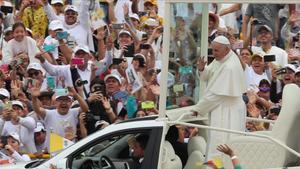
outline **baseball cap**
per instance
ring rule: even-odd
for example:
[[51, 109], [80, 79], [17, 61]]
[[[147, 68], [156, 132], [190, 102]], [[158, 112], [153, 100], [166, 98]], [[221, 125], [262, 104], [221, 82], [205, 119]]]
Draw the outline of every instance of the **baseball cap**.
[[131, 33], [128, 31], [123, 29], [123, 30], [120, 31], [118, 35], [118, 37], [123, 34], [126, 34], [130, 36], [131, 37], [132, 37]]
[[26, 27], [26, 31], [31, 37], [32, 35], [32, 30]]
[[145, 0], [144, 2], [144, 6], [146, 3], [151, 3], [153, 5], [157, 6], [157, 0]]
[[112, 73], [105, 76], [104, 81], [106, 82], [109, 78], [113, 78], [117, 79], [120, 84], [122, 83], [120, 76], [116, 73], [114, 73], [114, 70]]
[[21, 143], [21, 142], [19, 134], [15, 133], [16, 132], [12, 132], [7, 136], [10, 137], [11, 137], [15, 140], [19, 142], [20, 145]]
[[15, 105], [21, 107], [23, 110], [24, 108], [23, 103], [22, 102], [17, 100], [13, 100], [12, 103], [12, 105]]
[[0, 95], [7, 97], [5, 98], [10, 98], [10, 93], [8, 92], [9, 91], [4, 88], [0, 88]]
[[159, 21], [157, 21], [157, 20], [152, 18], [148, 18], [144, 23], [144, 25], [156, 27], [159, 26]]
[[300, 67], [298, 67], [295, 72], [295, 75], [299, 73], [300, 73]]
[[49, 27], [50, 30], [55, 30], [62, 29], [63, 31], [63, 23], [59, 20], [54, 20], [50, 22]]
[[7, 27], [4, 31], [4, 35], [5, 35], [10, 32], [12, 32], [12, 27], [10, 26], [11, 27]]
[[259, 33], [263, 30], [267, 30], [268, 32], [273, 33], [272, 29], [267, 25], [262, 25], [258, 28], [257, 32]]
[[137, 60], [139, 63], [140, 67], [144, 67], [145, 65], [146, 59], [144, 55], [140, 53], [136, 54], [135, 54], [133, 58], [133, 60]]
[[89, 47], [85, 45], [81, 44], [77, 45], [74, 49], [74, 53], [79, 52], [77, 51], [82, 50], [87, 53], [90, 54]]
[[72, 5], [67, 5], [65, 8], [64, 12], [69, 11], [67, 10], [71, 10], [78, 13], [78, 10], [76, 6]]
[[291, 64], [286, 64], [284, 67], [291, 70], [296, 73], [297, 69], [296, 69], [295, 65]]
[[227, 37], [220, 35], [222, 36], [218, 36], [212, 41], [215, 42], [226, 45], [230, 45], [230, 43], [228, 39], [229, 38], [225, 38]]
[[53, 91], [43, 90], [45, 91], [40, 91], [40, 95], [39, 98], [44, 97], [50, 97], [51, 98], [53, 96], [54, 92]]
[[36, 127], [34, 130], [35, 134], [37, 132], [46, 131], [44, 126], [41, 122], [37, 122]]
[[97, 30], [97, 29], [108, 25], [106, 23], [103, 19], [97, 19], [95, 20], [91, 20], [91, 28], [92, 26], [93, 30]]
[[27, 71], [31, 69], [38, 70], [42, 72], [43, 72], [43, 68], [41, 67], [40, 63], [30, 63], [27, 68]]
[[264, 55], [261, 53], [256, 53], [252, 55], [251, 60], [251, 62], [254, 58], [259, 57], [260, 57], [262, 60]]
[[67, 97], [72, 100], [74, 98], [72, 96], [66, 95], [55, 95], [55, 100], [56, 100], [61, 97]]
[[59, 3], [63, 5], [64, 5], [64, 4], [63, 0], [51, 0], [51, 5]]
[[140, 23], [140, 19], [139, 16], [135, 13], [129, 14], [129, 17], [132, 18], [133, 18], [139, 21]]

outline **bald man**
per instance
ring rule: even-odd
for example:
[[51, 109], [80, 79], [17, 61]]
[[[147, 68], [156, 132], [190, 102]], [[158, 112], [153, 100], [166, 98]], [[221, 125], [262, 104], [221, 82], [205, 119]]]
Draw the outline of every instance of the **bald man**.
[[[245, 127], [246, 109], [245, 104], [242, 99], [242, 95], [246, 90], [244, 71], [238, 57], [231, 49], [229, 40], [223, 36], [218, 36], [213, 40], [212, 45], [213, 55], [215, 59], [212, 63], [207, 66], [203, 58], [199, 60], [198, 67], [200, 74], [200, 82], [206, 86], [202, 97], [196, 105], [194, 111], [198, 112], [198, 114], [203, 116], [208, 115], [210, 124], [210, 126], [241, 131], [245, 131]], [[220, 155], [216, 149], [217, 145], [225, 143], [232, 135], [223, 132], [209, 131], [208, 135], [207, 158], [208, 160]]]

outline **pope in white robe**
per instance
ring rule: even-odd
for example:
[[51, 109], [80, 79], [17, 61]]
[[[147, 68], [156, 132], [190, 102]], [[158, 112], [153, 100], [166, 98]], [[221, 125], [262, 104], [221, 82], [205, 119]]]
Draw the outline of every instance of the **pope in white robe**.
[[[206, 84], [204, 94], [195, 107], [194, 111], [198, 112], [198, 114], [204, 116], [208, 114], [210, 126], [241, 131], [245, 131], [246, 113], [246, 107], [241, 95], [246, 91], [245, 78], [244, 72], [238, 57], [230, 48], [229, 40], [223, 36], [217, 36], [212, 43], [213, 54], [215, 58], [213, 62], [209, 65], [201, 68], [199, 68], [200, 74], [200, 83]], [[207, 160], [211, 159], [221, 154], [216, 149], [219, 144], [226, 143], [232, 135], [228, 133], [209, 130], [208, 134], [207, 147]], [[203, 66], [205, 63], [202, 59]]]

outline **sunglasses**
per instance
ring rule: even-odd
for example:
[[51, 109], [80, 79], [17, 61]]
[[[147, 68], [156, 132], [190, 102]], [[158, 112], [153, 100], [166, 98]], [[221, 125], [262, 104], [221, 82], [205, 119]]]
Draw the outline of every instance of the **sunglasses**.
[[39, 75], [39, 71], [31, 71], [33, 72], [28, 72], [28, 76], [30, 77], [37, 76]]
[[259, 91], [262, 92], [264, 92], [265, 93], [270, 91], [270, 88], [268, 87], [259, 87]]

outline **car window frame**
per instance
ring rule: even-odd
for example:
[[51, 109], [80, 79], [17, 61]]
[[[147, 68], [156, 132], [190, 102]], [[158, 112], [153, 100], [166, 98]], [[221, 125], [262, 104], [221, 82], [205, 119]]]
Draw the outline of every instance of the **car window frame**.
[[138, 128], [121, 130], [105, 134], [105, 135], [100, 136], [96, 139], [91, 141], [78, 149], [66, 157], [67, 159], [67, 168], [71, 168], [72, 167], [73, 159], [81, 153], [94, 146], [108, 139], [116, 136], [129, 134], [140, 133], [146, 133], [148, 132], [150, 136], [148, 142], [145, 152], [144, 162], [143, 163], [141, 169], [152, 169], [157, 168], [158, 164], [160, 146], [160, 142], [162, 138], [163, 128], [162, 126], [158, 126], [154, 127], [150, 127]]

